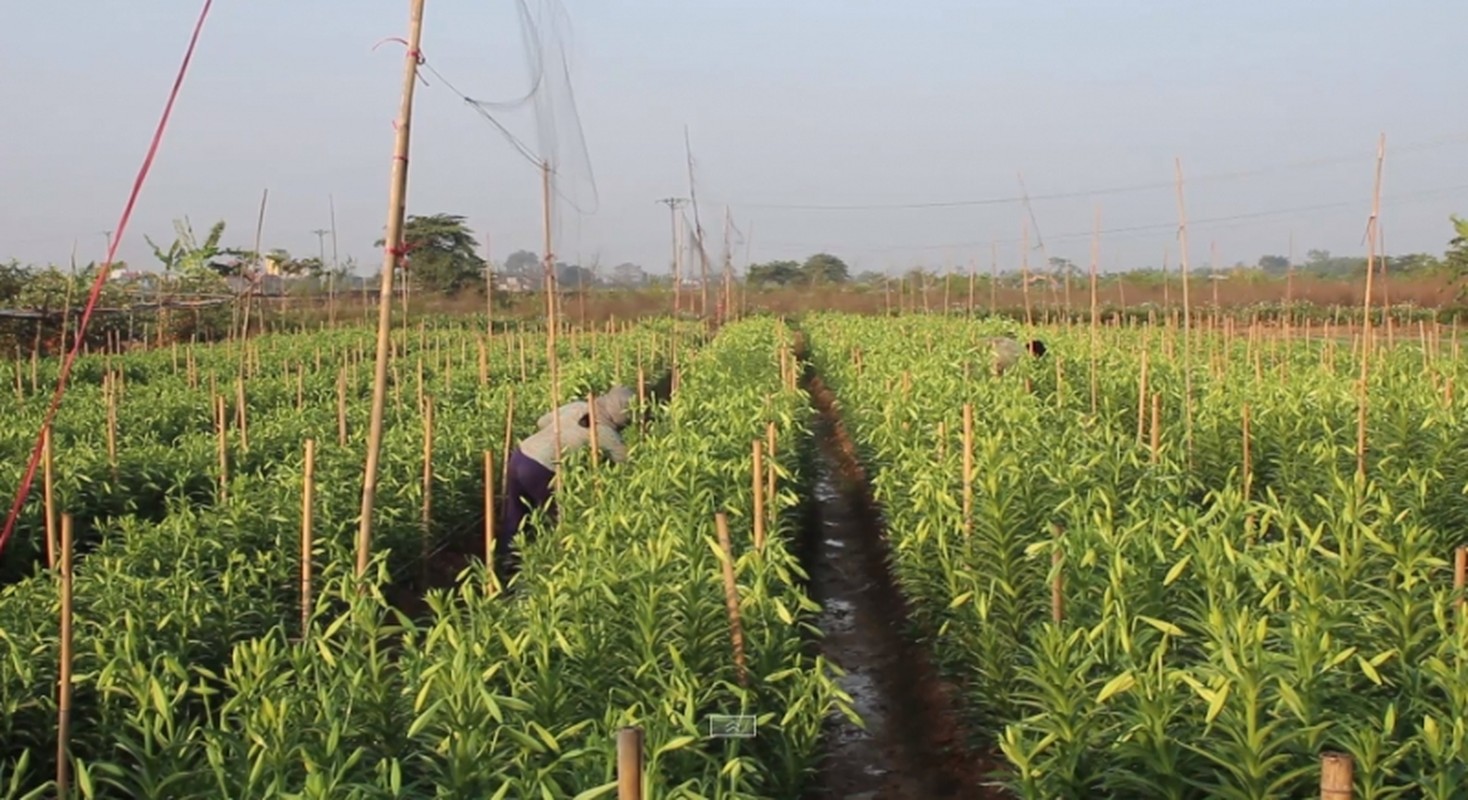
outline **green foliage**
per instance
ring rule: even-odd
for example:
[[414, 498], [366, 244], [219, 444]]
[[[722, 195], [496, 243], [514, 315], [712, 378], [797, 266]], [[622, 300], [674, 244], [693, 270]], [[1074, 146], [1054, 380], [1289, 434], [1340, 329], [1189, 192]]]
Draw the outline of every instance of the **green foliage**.
[[1445, 259], [1446, 264], [1456, 278], [1468, 277], [1468, 219], [1462, 219], [1455, 216], [1451, 218], [1455, 231], [1455, 237], [1451, 240]]
[[[477, 283], [483, 283], [485, 262], [478, 252], [478, 245], [463, 216], [443, 213], [426, 216], [410, 215], [404, 223], [403, 240], [407, 251], [406, 268], [414, 288], [451, 295]], [[385, 245], [385, 240], [378, 240], [374, 246], [381, 247]]]
[[849, 270], [846, 264], [836, 256], [826, 253], [819, 253], [809, 257], [801, 268], [804, 278], [813, 283], [845, 283], [850, 280]]
[[[835, 391], [872, 477], [895, 550], [894, 569], [914, 608], [914, 622], [950, 674], [964, 685], [969, 711], [1010, 762], [1009, 786], [1021, 798], [1075, 797], [1264, 798], [1308, 796], [1316, 790], [1319, 752], [1339, 748], [1355, 757], [1358, 797], [1461, 795], [1468, 749], [1460, 708], [1468, 708], [1468, 611], [1456, 608], [1449, 564], [1468, 521], [1465, 401], [1444, 387], [1468, 381], [1468, 367], [1445, 342], [1440, 352], [1413, 343], [1384, 349], [1374, 357], [1369, 385], [1367, 481], [1355, 480], [1357, 361], [1348, 342], [1260, 343], [1253, 338], [1194, 333], [1190, 360], [1177, 329], [1103, 330], [1095, 342], [1087, 330], [1041, 332], [1051, 351], [997, 380], [986, 377], [982, 338], [1000, 327], [941, 317], [878, 320], [823, 313], [806, 322], [815, 361]], [[1139, 420], [1139, 358], [1148, 353], [1148, 392], [1162, 396], [1158, 453], [1151, 454], [1148, 413]], [[965, 519], [962, 406], [974, 408], [973, 509]], [[1251, 410], [1249, 483], [1242, 478], [1243, 405]], [[1062, 576], [1063, 621], [1051, 621], [1051, 587]]]
[[783, 260], [759, 264], [753, 264], [749, 266], [747, 273], [747, 280], [750, 284], [760, 286], [787, 286], [804, 281], [806, 276], [800, 264], [794, 261]]
[[[647, 730], [649, 797], [796, 797], [812, 765], [823, 719], [846, 702], [822, 661], [804, 651], [813, 606], [790, 548], [803, 481], [797, 455], [808, 435], [806, 398], [780, 381], [778, 355], [791, 336], [777, 320], [751, 320], [728, 326], [700, 353], [696, 328], [661, 319], [620, 334], [585, 333], [560, 339], [561, 396], [551, 397], [543, 336], [511, 332], [484, 339], [488, 374], [479, 380], [475, 336], [463, 323], [395, 333], [372, 569], [366, 592], [350, 574], [371, 375], [358, 361], [374, 339], [366, 328], [224, 346], [192, 346], [77, 362], [74, 393], [57, 418], [58, 502], [79, 521], [74, 772], [95, 797], [594, 797], [613, 790], [616, 728], [635, 723]], [[679, 392], [642, 428], [626, 430], [631, 463], [592, 468], [584, 451], [563, 464], [559, 526], [525, 548], [523, 571], [510, 595], [488, 591], [490, 576], [474, 562], [454, 589], [430, 593], [431, 620], [408, 619], [375, 587], [416, 571], [422, 549], [483, 524], [483, 452], [498, 449], [506, 412], [522, 436], [547, 405], [665, 370], [675, 356], [682, 369]], [[45, 794], [54, 770], [54, 692], [57, 638], [55, 576], [39, 569], [0, 588], [0, 789], [6, 798]], [[303, 440], [317, 441], [316, 601], [304, 632], [295, 605]], [[761, 553], [750, 547], [751, 443], [769, 422], [782, 443], [768, 544]], [[729, 511], [751, 685], [735, 681], [713, 525], [716, 510]], [[244, 369], [249, 442], [230, 424], [228, 500], [215, 497], [217, 442], [209, 407], [211, 385], [225, 395]], [[48, 396], [25, 391], [0, 429], [0, 484], [14, 485]], [[119, 462], [114, 473], [107, 459], [101, 375], [110, 368], [127, 373], [118, 407]], [[435, 405], [430, 529], [421, 526], [423, 414], [414, 395], [421, 389]], [[756, 740], [709, 739], [707, 713], [754, 713], [761, 729]], [[35, 557], [43, 528], [33, 502], [5, 558], [7, 568]], [[346, 378], [348, 442], [336, 442], [337, 377]]]

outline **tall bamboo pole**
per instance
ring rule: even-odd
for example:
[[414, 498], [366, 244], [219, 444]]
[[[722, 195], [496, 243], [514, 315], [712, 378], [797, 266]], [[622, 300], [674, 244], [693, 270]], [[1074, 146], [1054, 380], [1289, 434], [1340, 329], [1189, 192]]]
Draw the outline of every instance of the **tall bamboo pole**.
[[380, 282], [376, 359], [357, 547], [356, 575], [360, 578], [366, 574], [370, 553], [386, 394], [386, 384], [391, 345], [391, 293], [394, 271], [401, 255], [413, 97], [419, 66], [424, 0], [410, 0], [410, 24], [408, 49], [406, 55], [400, 108], [396, 131], [383, 264]]

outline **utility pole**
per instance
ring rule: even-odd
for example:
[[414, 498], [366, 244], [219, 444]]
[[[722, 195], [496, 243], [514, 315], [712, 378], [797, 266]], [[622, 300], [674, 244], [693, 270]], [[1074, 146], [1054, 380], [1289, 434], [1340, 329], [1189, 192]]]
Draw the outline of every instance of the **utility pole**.
[[726, 317], [731, 313], [732, 303], [732, 252], [730, 235], [732, 227], [732, 217], [730, 208], [725, 205], [724, 226], [723, 270], [724, 285], [723, 298], [718, 322], [721, 327]]
[[672, 270], [674, 290], [673, 311], [675, 316], [681, 311], [681, 257], [678, 212], [687, 202], [686, 198], [670, 197], [655, 201], [668, 206], [670, 213], [670, 219], [672, 235]]
[[318, 237], [319, 250], [318, 263], [323, 270], [326, 264], [324, 254], [324, 242], [325, 236], [331, 232], [327, 229], [317, 229], [312, 232]]
[[331, 265], [331, 270], [328, 274], [328, 289], [329, 321], [332, 327], [335, 327], [336, 319], [336, 307], [335, 300], [336, 288], [335, 283], [339, 270], [337, 229], [334, 205], [334, 196], [329, 194], [329, 201], [330, 231], [333, 243], [333, 259]]

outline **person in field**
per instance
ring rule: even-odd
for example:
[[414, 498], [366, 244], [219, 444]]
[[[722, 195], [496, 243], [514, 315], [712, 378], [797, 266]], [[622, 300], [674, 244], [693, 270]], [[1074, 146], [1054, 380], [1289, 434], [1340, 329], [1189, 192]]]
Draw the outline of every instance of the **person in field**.
[[[496, 547], [497, 556], [508, 557], [511, 543], [531, 514], [539, 508], [553, 513], [552, 482], [563, 457], [591, 444], [593, 422], [597, 445], [615, 463], [625, 463], [627, 455], [620, 433], [630, 421], [629, 407], [634, 394], [626, 386], [618, 386], [594, 400], [594, 406], [584, 401], [571, 402], [543, 416], [537, 421], [538, 431], [521, 441], [510, 457], [508, 468], [508, 489]], [[559, 449], [557, 445], [557, 418], [559, 418]]]
[[1022, 357], [1025, 350], [1037, 358], [1043, 357], [1048, 349], [1041, 340], [1032, 340], [1025, 345], [1021, 345], [1018, 341], [1010, 337], [994, 337], [987, 340], [993, 355], [993, 367], [995, 375], [1001, 375], [1016, 364]]

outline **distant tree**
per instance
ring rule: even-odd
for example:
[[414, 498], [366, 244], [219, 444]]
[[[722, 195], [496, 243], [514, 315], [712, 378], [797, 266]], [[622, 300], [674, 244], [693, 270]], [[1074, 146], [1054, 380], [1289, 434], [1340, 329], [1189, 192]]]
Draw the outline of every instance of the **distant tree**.
[[855, 280], [856, 284], [873, 286], [882, 284], [889, 278], [885, 273], [874, 271], [865, 271], [856, 276]]
[[30, 270], [25, 268], [16, 260], [0, 263], [0, 304], [8, 304], [20, 295], [31, 276]]
[[[478, 245], [463, 216], [440, 213], [426, 216], [409, 216], [404, 225], [403, 238], [406, 251], [407, 273], [415, 288], [447, 294], [455, 294], [470, 285], [482, 281], [485, 263], [478, 253]], [[385, 240], [377, 240], [376, 247], [385, 246]]]
[[1331, 258], [1331, 253], [1327, 250], [1311, 249], [1307, 251], [1306, 263], [1314, 265], [1329, 261]]
[[1069, 259], [1058, 257], [1049, 257], [1049, 263], [1052, 269], [1057, 276], [1063, 277], [1067, 275], [1075, 276], [1080, 274], [1080, 269]]
[[1454, 235], [1441, 263], [1450, 270], [1455, 277], [1468, 277], [1468, 220], [1452, 215], [1450, 219], [1454, 227]]
[[596, 277], [592, 270], [581, 266], [562, 263], [556, 263], [556, 280], [559, 291], [572, 291], [584, 286], [590, 288], [596, 284]]
[[541, 258], [536, 253], [524, 250], [519, 250], [512, 253], [505, 261], [503, 271], [506, 275], [524, 277], [533, 276], [543, 274], [543, 267]]
[[1290, 266], [1290, 260], [1284, 256], [1274, 255], [1265, 255], [1260, 258], [1258, 262], [1258, 267], [1266, 273], [1275, 274], [1281, 274], [1287, 272]]
[[747, 272], [747, 279], [749, 283], [759, 285], [773, 285], [784, 286], [801, 282], [808, 279], [800, 264], [794, 261], [785, 260], [750, 265]]
[[613, 281], [619, 285], [628, 286], [639, 286], [645, 284], [647, 276], [643, 268], [636, 264], [628, 262], [623, 262], [612, 269]]
[[815, 283], [845, 283], [849, 281], [849, 271], [847, 265], [839, 258], [833, 255], [825, 253], [819, 253], [809, 257], [801, 268], [805, 278]]
[[1393, 274], [1423, 274], [1436, 272], [1444, 267], [1443, 262], [1435, 256], [1425, 253], [1411, 253], [1383, 258], [1386, 269]]
[[202, 241], [196, 238], [189, 219], [174, 220], [176, 237], [166, 250], [145, 235], [145, 239], [164, 269], [165, 278], [182, 280], [185, 285], [195, 287], [217, 281], [221, 274], [212, 265], [223, 256], [227, 256], [232, 252], [220, 247], [220, 242], [226, 226], [224, 221], [215, 222]]

